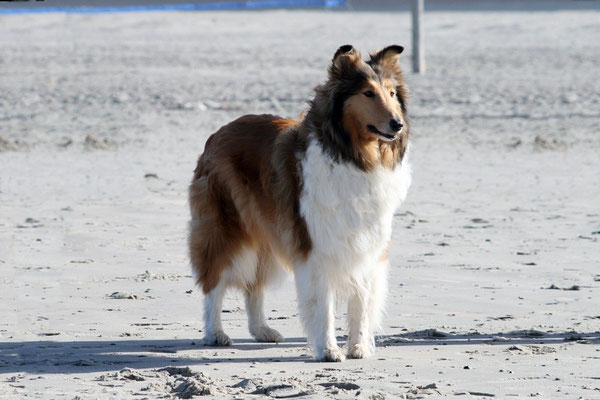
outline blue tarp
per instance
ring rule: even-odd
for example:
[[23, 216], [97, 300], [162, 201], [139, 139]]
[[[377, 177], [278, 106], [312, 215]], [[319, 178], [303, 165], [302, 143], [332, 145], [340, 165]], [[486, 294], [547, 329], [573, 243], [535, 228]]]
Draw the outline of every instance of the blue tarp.
[[191, 11], [214, 10], [247, 10], [272, 8], [305, 7], [334, 8], [345, 5], [346, 0], [261, 0], [256, 1], [225, 2], [203, 3], [160, 4], [144, 5], [102, 6], [42, 7], [14, 8], [6, 8], [0, 7], [0, 14], [52, 13], [102, 13], [125, 12], [168, 11]]

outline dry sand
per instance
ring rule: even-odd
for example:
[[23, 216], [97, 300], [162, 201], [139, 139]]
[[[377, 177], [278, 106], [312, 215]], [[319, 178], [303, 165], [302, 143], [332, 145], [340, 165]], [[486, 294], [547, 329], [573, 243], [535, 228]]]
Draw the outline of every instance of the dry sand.
[[[312, 361], [298, 319], [291, 277], [268, 296], [268, 318], [288, 339], [279, 345], [257, 344], [248, 336], [242, 298], [234, 293], [225, 299], [224, 326], [234, 341], [232, 348], [209, 348], [201, 346], [201, 293], [193, 284], [186, 254], [187, 186], [205, 139], [218, 127], [241, 114], [264, 111], [294, 117], [303, 110], [315, 84], [324, 79], [327, 64], [338, 45], [350, 43], [365, 51], [393, 43], [409, 45], [410, 14], [302, 11], [1, 16], [0, 25], [0, 399], [126, 399], [185, 398], [208, 393], [215, 398], [297, 397], [302, 398], [537, 398], [600, 399], [600, 67], [600, 13], [591, 10], [546, 12], [433, 12], [426, 15], [428, 73], [422, 77], [406, 72], [411, 91], [414, 179], [407, 201], [395, 217], [388, 312], [374, 358], [327, 365]], [[344, 311], [339, 308], [339, 342], [344, 343]], [[402, 61], [408, 69], [409, 53]]]

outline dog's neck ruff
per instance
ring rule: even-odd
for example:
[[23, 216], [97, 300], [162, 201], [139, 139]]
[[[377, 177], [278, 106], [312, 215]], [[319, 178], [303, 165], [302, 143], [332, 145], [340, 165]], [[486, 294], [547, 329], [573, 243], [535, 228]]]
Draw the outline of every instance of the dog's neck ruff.
[[405, 198], [411, 179], [407, 153], [402, 161], [393, 170], [380, 166], [368, 171], [361, 170], [354, 163], [334, 160], [321, 146], [320, 142], [314, 138], [309, 143], [302, 163], [303, 188], [300, 198], [300, 210], [307, 223], [308, 230], [313, 242], [313, 252], [320, 253], [350, 267], [373, 257], [377, 257], [390, 240], [393, 214], [395, 210]]

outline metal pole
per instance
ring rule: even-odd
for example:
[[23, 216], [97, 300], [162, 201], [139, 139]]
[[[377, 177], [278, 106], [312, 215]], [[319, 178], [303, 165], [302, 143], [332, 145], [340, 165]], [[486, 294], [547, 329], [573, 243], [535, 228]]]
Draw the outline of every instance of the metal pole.
[[413, 68], [413, 72], [421, 74], [425, 73], [425, 65], [423, 41], [423, 34], [422, 17], [424, 9], [424, 0], [412, 0], [412, 46]]

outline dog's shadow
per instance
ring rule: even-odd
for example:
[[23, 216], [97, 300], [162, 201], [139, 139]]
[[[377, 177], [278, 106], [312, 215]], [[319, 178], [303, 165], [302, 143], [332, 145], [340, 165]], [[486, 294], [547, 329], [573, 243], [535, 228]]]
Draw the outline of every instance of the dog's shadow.
[[[133, 368], [162, 368], [168, 366], [209, 366], [217, 363], [290, 362], [314, 363], [314, 360], [304, 338], [287, 338], [283, 343], [258, 343], [251, 339], [235, 339], [232, 346], [226, 347], [204, 346], [201, 340], [179, 339], [174, 340], [162, 339], [153, 340], [131, 339], [84, 341], [57, 341], [47, 340], [12, 342], [0, 342], [0, 373], [19, 373], [52, 374], [118, 371], [126, 367]], [[481, 344], [512, 346], [517, 345], [551, 345], [572, 341], [600, 344], [600, 333], [550, 333], [535, 331], [524, 331], [490, 334], [449, 334], [430, 330], [393, 335], [379, 336], [377, 340], [378, 352], [382, 352], [388, 346], [483, 345]], [[273, 349], [295, 349], [292, 356], [283, 355]], [[340, 336], [338, 344], [343, 345], [346, 339]], [[256, 352], [252, 356], [243, 353], [250, 351]]]
[[[158, 368], [181, 365], [208, 365], [216, 363], [283, 362], [313, 362], [305, 338], [287, 338], [283, 343], [259, 343], [251, 339], [234, 340], [233, 345], [226, 347], [205, 346], [201, 339], [195, 340], [184, 339], [144, 340], [121, 339], [86, 341], [58, 341], [48, 340], [13, 342], [0, 342], [0, 373], [77, 373], [115, 371], [125, 368]], [[298, 356], [282, 356], [271, 351], [275, 348], [297, 348], [296, 354], [303, 354]], [[261, 356], [243, 357], [243, 352], [269, 350], [271, 357]]]

